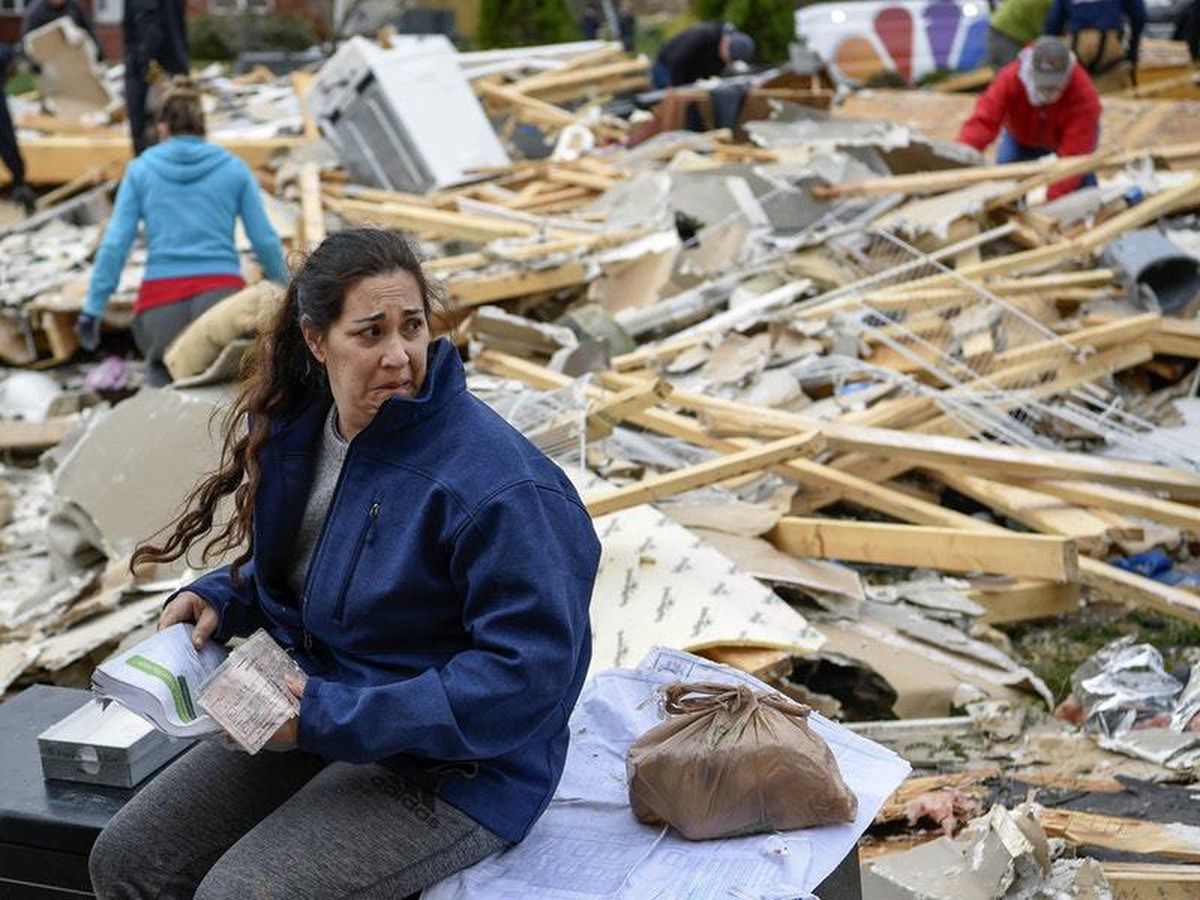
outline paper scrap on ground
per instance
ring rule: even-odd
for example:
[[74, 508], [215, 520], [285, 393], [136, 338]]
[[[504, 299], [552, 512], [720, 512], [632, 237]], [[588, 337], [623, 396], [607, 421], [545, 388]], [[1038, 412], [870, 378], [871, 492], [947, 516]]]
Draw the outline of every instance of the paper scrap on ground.
[[690, 842], [668, 829], [638, 824], [629, 808], [625, 756], [630, 743], [661, 720], [655, 690], [675, 680], [744, 683], [757, 690], [771, 690], [752, 676], [680, 651], [655, 648], [636, 670], [614, 669], [602, 672], [589, 682], [571, 719], [571, 745], [564, 774], [550, 807], [522, 843], [449, 878], [425, 892], [423, 900], [527, 900], [534, 897], [552, 900], [576, 900], [653, 897], [657, 900], [713, 900], [804, 897], [820, 884], [853, 848], [886, 799], [911, 771], [907, 762], [890, 751], [813, 712], [809, 724], [831, 746], [845, 781], [858, 797], [858, 813], [854, 823], [717, 841]]

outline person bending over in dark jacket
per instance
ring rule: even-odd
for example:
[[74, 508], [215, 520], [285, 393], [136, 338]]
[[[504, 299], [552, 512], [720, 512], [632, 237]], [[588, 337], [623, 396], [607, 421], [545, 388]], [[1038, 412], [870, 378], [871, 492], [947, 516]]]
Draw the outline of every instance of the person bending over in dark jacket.
[[67, 15], [75, 24], [89, 35], [95, 47], [98, 59], [103, 59], [103, 49], [96, 35], [91, 18], [81, 5], [78, 0], [36, 0], [26, 11], [23, 18], [21, 32], [23, 40], [29, 33]]
[[[147, 785], [102, 831], [90, 856], [90, 870], [97, 897], [296, 898], [402, 898], [523, 839], [550, 801], [565, 765], [569, 718], [590, 662], [589, 605], [601, 550], [589, 516], [564, 472], [466, 389], [463, 366], [451, 341], [431, 338], [434, 293], [412, 247], [393, 231], [353, 229], [329, 235], [293, 277], [273, 327], [260, 338], [252, 374], [228, 413], [222, 467], [198, 485], [166, 542], [136, 550], [134, 564], [177, 559], [204, 537], [217, 553], [246, 547], [234, 562], [198, 579], [167, 602], [158, 626], [191, 621], [196, 644], [266, 629], [305, 671], [298, 715], [276, 732], [273, 753], [251, 756], [203, 742]], [[233, 515], [215, 536], [207, 534], [226, 499], [232, 499]]]
[[147, 383], [159, 387], [172, 381], [162, 357], [176, 336], [208, 309], [245, 286], [233, 233], [239, 217], [267, 278], [282, 285], [288, 278], [282, 245], [267, 216], [256, 180], [245, 163], [228, 151], [205, 141], [205, 120], [199, 91], [189, 79], [177, 77], [163, 101], [158, 126], [164, 141], [130, 163], [122, 179], [112, 215], [97, 253], [86, 301], [74, 327], [81, 346], [90, 352], [99, 345], [101, 320], [111, 294], [116, 290], [125, 260], [142, 222], [149, 253], [145, 273], [134, 307], [133, 335], [147, 362]]
[[651, 72], [654, 86], [659, 89], [690, 84], [701, 79], [718, 75], [727, 69], [734, 61], [749, 62], [755, 54], [755, 42], [750, 36], [734, 29], [728, 23], [712, 22], [690, 26], [676, 35], [660, 48]]
[[[1088, 76], [1062, 41], [1056, 38], [1044, 37], [1020, 52], [1017, 60], [1002, 69], [985, 92], [977, 100], [971, 115], [961, 128], [956, 140], [982, 151], [1000, 135], [995, 158], [999, 164], [1030, 160], [1053, 153], [1060, 157], [1086, 155], [1094, 152], [1098, 144], [1101, 108], [1099, 97]], [[1047, 194], [1050, 200], [1095, 182], [1094, 175], [1068, 178], [1050, 185]]]

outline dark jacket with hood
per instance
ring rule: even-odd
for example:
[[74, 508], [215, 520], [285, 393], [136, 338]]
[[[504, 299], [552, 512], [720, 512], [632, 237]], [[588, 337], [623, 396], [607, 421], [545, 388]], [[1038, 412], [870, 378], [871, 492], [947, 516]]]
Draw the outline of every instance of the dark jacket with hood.
[[287, 587], [294, 542], [313, 477], [315, 453], [331, 402], [325, 395], [284, 421], [275, 421], [259, 457], [261, 472], [253, 519], [253, 557], [236, 585], [225, 567], [188, 586], [220, 612], [219, 641], [264, 626], [309, 674], [300, 709], [299, 747], [335, 761], [384, 764], [403, 773], [508, 841], [520, 841], [550, 801], [563, 770], [568, 743], [568, 719], [586, 676], [591, 652], [589, 605], [601, 549], [589, 516], [565, 473], [466, 389], [462, 366], [455, 347], [442, 338], [431, 345], [426, 380], [416, 398], [391, 397], [350, 444], [300, 598]]
[[670, 73], [670, 86], [687, 85], [699, 80], [721, 74], [727, 67], [720, 54], [720, 46], [722, 38], [728, 30], [723, 22], [709, 22], [690, 26], [669, 40], [659, 51], [656, 58], [656, 65], [664, 66]]
[[99, 319], [115, 287], [140, 223], [144, 219], [148, 253], [146, 280], [218, 275], [240, 275], [241, 269], [234, 238], [235, 222], [240, 217], [266, 277], [282, 284], [288, 275], [280, 241], [266, 214], [257, 183], [246, 164], [227, 150], [196, 137], [175, 137], [143, 153], [128, 165], [119, 188], [112, 216], [97, 254], [84, 312]]

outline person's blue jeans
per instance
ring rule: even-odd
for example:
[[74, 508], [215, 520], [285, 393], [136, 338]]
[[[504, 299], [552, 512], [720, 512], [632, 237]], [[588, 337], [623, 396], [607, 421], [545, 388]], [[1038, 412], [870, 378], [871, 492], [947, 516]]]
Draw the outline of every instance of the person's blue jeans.
[[[1053, 148], [1033, 147], [1019, 143], [1007, 129], [1002, 129], [997, 145], [995, 160], [997, 164], [1004, 164], [1031, 161], [1056, 152]], [[1097, 185], [1097, 180], [1094, 173], [1087, 173], [1081, 180], [1081, 187], [1093, 187]], [[1097, 133], [1096, 147], [1099, 145], [1099, 133]]]

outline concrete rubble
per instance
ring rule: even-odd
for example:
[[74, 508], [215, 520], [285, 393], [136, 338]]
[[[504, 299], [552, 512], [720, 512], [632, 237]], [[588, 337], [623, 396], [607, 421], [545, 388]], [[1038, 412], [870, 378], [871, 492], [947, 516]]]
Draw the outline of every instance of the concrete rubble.
[[[596, 667], [631, 664], [654, 646], [678, 647], [745, 670], [901, 754], [916, 767], [863, 841], [863, 896], [875, 900], [1174, 898], [1190, 876], [1162, 860], [1200, 861], [1187, 839], [1200, 816], [1157, 790], [1193, 791], [1200, 757], [1200, 657], [1182, 646], [1200, 635], [1200, 441], [1196, 440], [1200, 347], [1200, 116], [1148, 151], [1139, 130], [1103, 129], [1096, 188], [1047, 204], [1044, 191], [1070, 159], [1001, 167], [946, 140], [942, 93], [837, 91], [824, 75], [773, 70], [752, 81], [760, 112], [732, 129], [679, 131], [681, 93], [639, 110], [610, 100], [648, 91], [650, 61], [604, 41], [462, 54], [445, 40], [391, 37], [384, 46], [363, 38], [287, 77], [260, 68], [235, 76], [214, 65], [200, 72], [211, 134], [252, 166], [287, 248], [301, 252], [330, 231], [368, 222], [412, 234], [447, 298], [472, 389], [565, 468], [593, 513], [606, 552], [593, 603]], [[146, 251], [135, 247], [106, 316], [102, 356], [80, 354], [72, 332], [129, 143], [111, 114], [114, 73], [92, 68], [92, 106], [44, 77], [39, 105], [13, 104], [43, 209], [0, 230], [0, 595], [0, 697], [40, 682], [82, 686], [96, 661], [153, 623], [163, 599], [190, 571], [128, 572], [131, 549], [166, 525], [191, 485], [217, 458], [214, 424], [275, 294], [261, 286], [221, 323], [181, 336], [169, 361], [176, 387], [145, 390], [128, 330]], [[345, 92], [357, 72], [418, 70], [441, 85], [481, 137], [476, 157], [447, 159], [446, 115], [409, 90], [380, 91], [387, 114], [417, 147], [410, 169], [356, 134], [359, 110]], [[1131, 636], [1093, 661], [1048, 662], [1030, 649], [1148, 621], [1181, 639], [1168, 656]], [[45, 48], [83, 66], [68, 26], [49, 34]], [[1137, 664], [1120, 665], [1119, 651], [1141, 644]], [[261, 280], [242, 237], [247, 282]], [[1112, 110], [1139, 110], [1137, 98], [1113, 100]], [[1112, 795], [1152, 797], [1122, 809]]]

